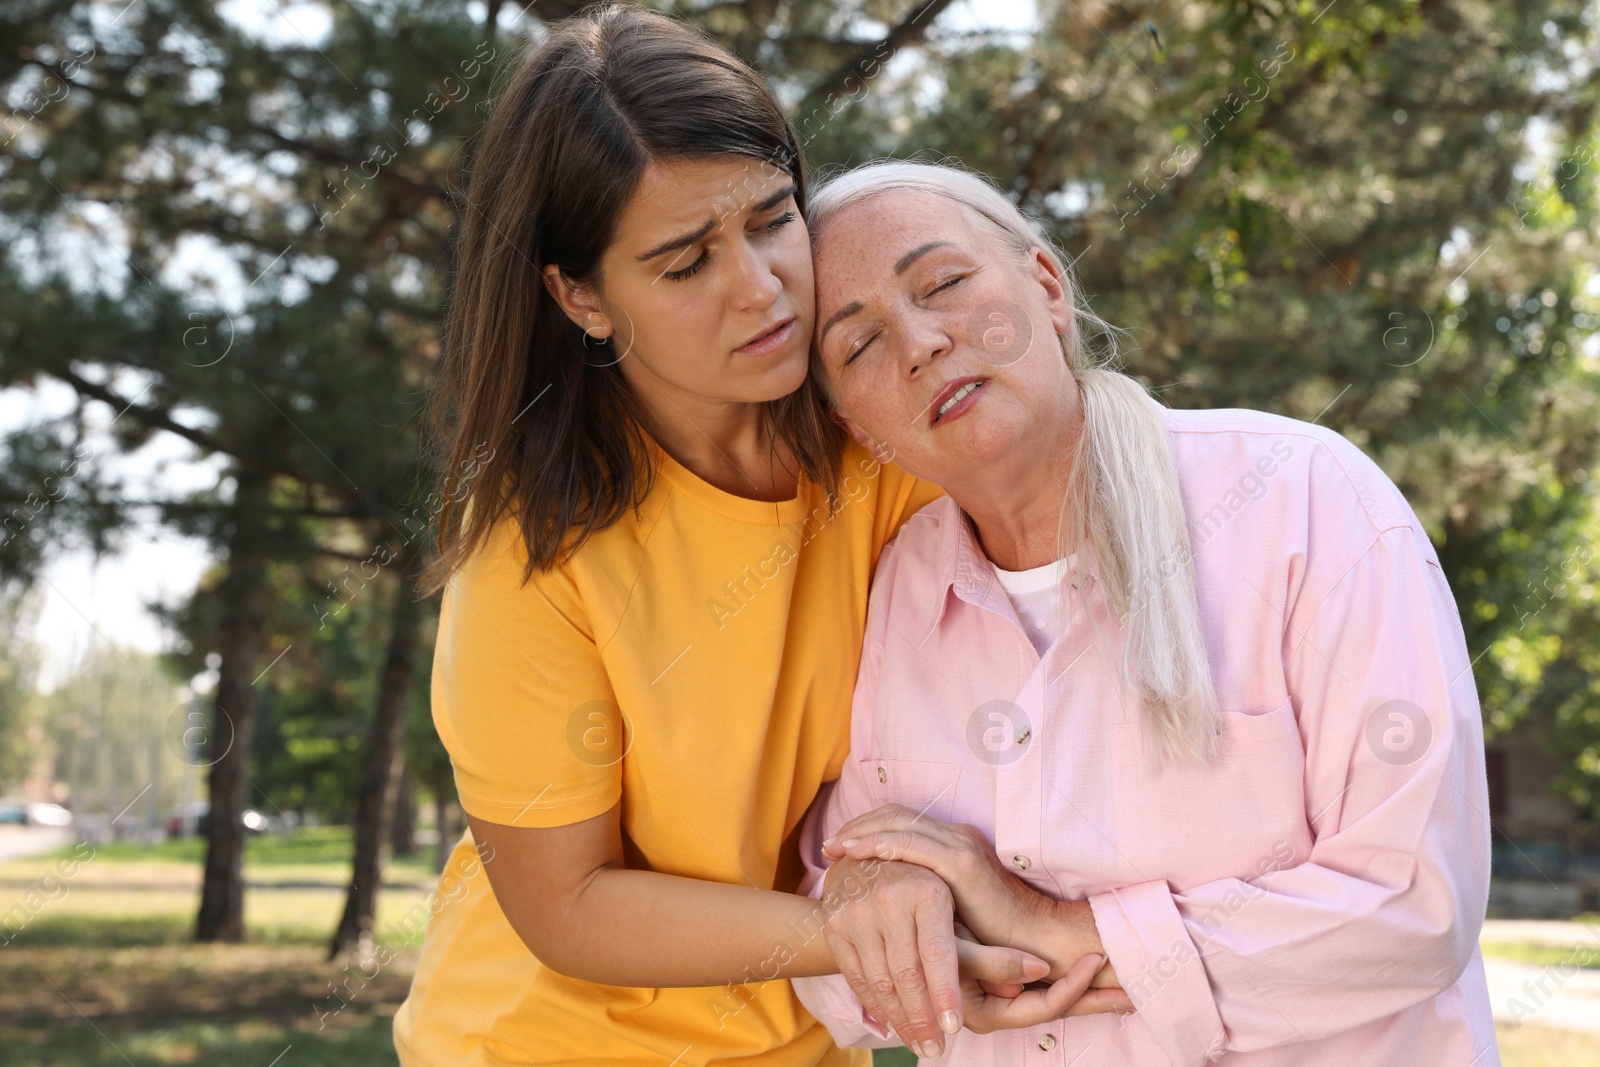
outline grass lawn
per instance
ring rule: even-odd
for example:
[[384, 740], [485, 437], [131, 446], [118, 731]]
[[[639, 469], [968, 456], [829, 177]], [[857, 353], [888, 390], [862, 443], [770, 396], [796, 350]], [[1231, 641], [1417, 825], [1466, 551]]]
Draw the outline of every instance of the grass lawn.
[[1600, 969], [1600, 952], [1588, 945], [1578, 948], [1535, 942], [1485, 942], [1481, 945], [1485, 956], [1491, 956], [1537, 966], [1567, 965], [1584, 969]]
[[384, 931], [410, 909], [428, 902], [434, 875], [427, 863], [393, 863], [379, 900], [378, 933], [396, 958], [364, 987], [356, 976], [340, 987], [358, 990], [340, 1012], [329, 983], [345, 983], [345, 972], [324, 960], [326, 941], [343, 908], [350, 849], [350, 832], [341, 828], [313, 828], [292, 836], [251, 838], [246, 847], [246, 946], [189, 944], [200, 882], [200, 842], [191, 840], [146, 847], [121, 844], [98, 846], [70, 877], [61, 878], [60, 860], [72, 852], [0, 864], [0, 918], [33, 893], [27, 923], [0, 947], [0, 1067], [117, 1067], [177, 1064], [233, 1064], [266, 1067], [292, 1046], [278, 1067], [352, 1067], [395, 1063], [390, 1034], [391, 1020], [408, 987], [419, 947]]
[[[120, 844], [101, 846], [68, 878], [54, 880], [62, 854], [0, 864], [0, 919], [27, 900], [27, 922], [14, 934], [0, 927], [0, 1067], [151, 1067], [179, 1064], [225, 1064], [234, 1067], [370, 1067], [396, 1064], [390, 1036], [392, 1016], [405, 995], [421, 947], [386, 929], [429, 897], [434, 876], [426, 862], [392, 864], [379, 904], [378, 931], [395, 958], [363, 988], [355, 978], [343, 1010], [329, 989], [346, 975], [324, 960], [326, 939], [341, 912], [350, 850], [349, 831], [341, 828], [314, 828], [282, 838], [256, 837], [248, 841], [245, 864], [247, 945], [226, 946], [189, 944], [200, 881], [200, 842], [178, 841], [152, 847]], [[1573, 1067], [1600, 1064], [1600, 1035], [1571, 1034], [1530, 1025], [1500, 1031], [1505, 1067]], [[1486, 943], [1485, 952], [1538, 965], [1562, 962], [1571, 950], [1522, 942]], [[876, 1053], [875, 1067], [908, 1067], [916, 1061], [902, 1049]]]

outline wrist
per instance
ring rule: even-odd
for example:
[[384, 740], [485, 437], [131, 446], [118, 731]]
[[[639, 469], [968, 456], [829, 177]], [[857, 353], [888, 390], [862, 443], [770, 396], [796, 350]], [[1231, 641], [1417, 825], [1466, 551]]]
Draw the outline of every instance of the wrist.
[[1089, 903], [1082, 900], [1061, 901], [1045, 898], [1048, 903], [1041, 918], [1042, 932], [1038, 954], [1052, 966], [1047, 980], [1054, 981], [1064, 976], [1069, 968], [1084, 956], [1092, 953], [1105, 956], [1105, 951]]

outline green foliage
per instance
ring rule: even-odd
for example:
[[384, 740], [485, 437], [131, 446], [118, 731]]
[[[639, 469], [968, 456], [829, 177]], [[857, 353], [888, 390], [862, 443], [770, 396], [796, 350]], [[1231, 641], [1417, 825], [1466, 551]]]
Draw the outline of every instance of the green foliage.
[[1374, 455], [1405, 491], [1434, 539], [1461, 608], [1489, 732], [1532, 731], [1570, 760], [1561, 792], [1600, 819], [1600, 701], [1596, 697], [1600, 619], [1593, 597], [1600, 365], [1596, 179], [1597, 15], [1551, 4], [1450, 5], [1426, 2], [1395, 5], [1249, 4], [1120, 5], [1095, 10], [1070, 2], [1041, 3], [1042, 31], [1015, 41], [938, 35], [903, 80], [876, 86], [854, 113], [879, 119], [867, 137], [845, 122], [814, 143], [813, 164], [846, 163], [875, 155], [952, 157], [988, 174], [1037, 216], [1069, 255], [1096, 311], [1136, 339], [1118, 358], [1177, 407], [1258, 407], [1333, 426]]
[[[1596, 278], [1597, 27], [1593, 8], [1542, 2], [1331, 4], [1284, 0], [1095, 6], [1040, 0], [1037, 32], [956, 31], [949, 2], [752, 0], [704, 5], [689, 17], [758, 65], [791, 106], [815, 171], [886, 155], [954, 158], [992, 175], [1061, 243], [1097, 311], [1136, 339], [1119, 357], [1174, 405], [1260, 407], [1333, 426], [1367, 449], [1402, 486], [1430, 531], [1459, 602], [1489, 731], [1531, 730], [1569, 758], [1563, 792], [1600, 818], [1600, 715], [1593, 566], [1600, 282]], [[217, 485], [153, 504], [166, 524], [222, 544], [236, 477], [263, 474], [271, 483], [271, 510], [254, 518], [271, 549], [269, 658], [257, 778], [277, 803], [347, 807], [384, 638], [378, 587], [396, 578], [373, 554], [426, 538], [428, 469], [418, 461], [419, 404], [433, 369], [464, 155], [492, 82], [567, 4], [500, 5], [497, 34], [472, 21], [478, 7], [398, 0], [327, 6], [327, 34], [242, 27], [202, 0], [145, 0], [112, 23], [70, 0], [27, 0], [4, 8], [7, 37], [35, 44], [0, 55], [0, 79], [15, 110], [0, 126], [0, 386], [64, 380], [88, 403], [128, 408], [111, 433], [118, 450], [166, 432], [223, 461]], [[134, 512], [126, 493], [91, 471], [37, 515], [26, 501], [82, 440], [83, 412], [9, 440], [0, 504], [30, 508], [25, 534], [0, 543], [0, 569], [27, 576], [66, 530], [108, 545]], [[219, 571], [182, 607], [183, 665], [198, 670], [217, 633]], [[415, 778], [447, 789], [442, 753], [428, 728], [421, 670], [409, 737]], [[229, 269], [194, 269], [184, 249], [204, 249]]]

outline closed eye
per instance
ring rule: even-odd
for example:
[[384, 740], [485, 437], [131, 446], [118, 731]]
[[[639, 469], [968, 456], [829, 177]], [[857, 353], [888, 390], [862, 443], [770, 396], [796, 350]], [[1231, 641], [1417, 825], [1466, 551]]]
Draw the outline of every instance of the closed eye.
[[[702, 269], [708, 263], [710, 255], [709, 251], [702, 251], [701, 255], [691, 264], [681, 269], [665, 272], [666, 277], [675, 281], [686, 280]], [[791, 210], [783, 213], [760, 227], [761, 231], [767, 233], [776, 232], [794, 221], [798, 217], [795, 211]]]
[[843, 365], [847, 366], [857, 358], [861, 354], [878, 338], [879, 334], [875, 332], [863, 342], [855, 346], [845, 361]]
[[682, 281], [692, 276], [700, 270], [709, 261], [709, 251], [702, 251], [701, 255], [692, 263], [688, 266], [678, 270], [665, 272], [665, 276], [674, 281]]

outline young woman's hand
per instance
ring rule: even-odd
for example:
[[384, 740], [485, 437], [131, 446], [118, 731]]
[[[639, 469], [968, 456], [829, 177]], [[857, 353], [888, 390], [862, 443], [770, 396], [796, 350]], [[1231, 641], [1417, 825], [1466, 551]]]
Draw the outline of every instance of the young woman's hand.
[[[1080, 957], [1090, 954], [1105, 955], [1090, 909], [1084, 901], [1058, 901], [1033, 889], [1002, 864], [991, 845], [975, 827], [946, 823], [897, 804], [890, 804], [851, 820], [823, 844], [824, 853], [832, 858], [893, 860], [925, 867], [947, 886], [963, 923], [986, 945], [1005, 945], [1033, 952], [1050, 962], [1050, 980], [1061, 980]], [[1094, 988], [1112, 988], [1119, 984], [1107, 962], [1092, 979]]]
[[943, 881], [925, 866], [868, 860], [843, 859], [830, 867], [824, 882], [823, 901], [843, 901], [841, 906], [828, 905], [824, 937], [841, 972], [871, 1017], [892, 1029], [907, 1046], [928, 1059], [942, 1055], [945, 1035], [956, 1033], [963, 1026], [966, 984], [982, 981], [1008, 991], [1045, 976], [1050, 968], [1046, 961], [1018, 949], [984, 945], [955, 935], [953, 895]]
[[[1002, 985], [965, 977], [961, 983], [965, 1012], [965, 1027], [976, 1034], [987, 1034], [999, 1030], [1025, 1028], [1062, 1018], [1107, 1012], [1132, 1013], [1133, 1005], [1122, 989], [1093, 989], [1091, 983], [1104, 963], [1104, 957], [1092, 953], [1082, 957], [1068, 969], [1066, 975], [1041, 989]], [[968, 941], [975, 938], [959, 921], [954, 928], [958, 937]]]

